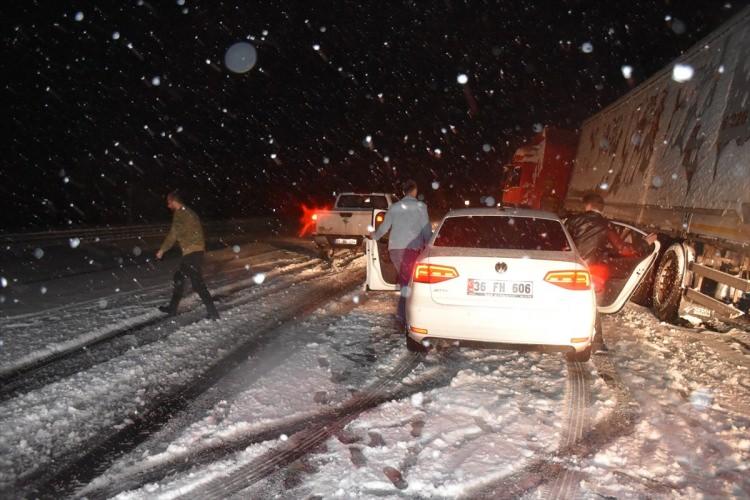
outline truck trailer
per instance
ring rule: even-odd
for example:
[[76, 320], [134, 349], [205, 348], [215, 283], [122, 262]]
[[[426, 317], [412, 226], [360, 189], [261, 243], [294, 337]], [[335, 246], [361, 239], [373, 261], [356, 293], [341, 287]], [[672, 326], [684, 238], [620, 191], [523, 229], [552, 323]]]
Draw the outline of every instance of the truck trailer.
[[516, 151], [503, 173], [503, 204], [560, 211], [571, 213], [582, 210], [582, 197], [589, 192], [599, 192], [606, 201], [605, 215], [611, 219], [658, 233], [663, 249], [658, 261], [633, 297], [636, 302], [652, 305], [658, 318], [672, 322], [682, 315], [747, 320], [750, 288], [750, 123], [748, 119], [750, 104], [750, 8], [746, 8], [659, 72], [583, 123], [576, 137], [547, 127]]
[[728, 319], [747, 318], [750, 282], [750, 125], [748, 118], [750, 103], [750, 8], [746, 8], [697, 44], [671, 64], [582, 124], [564, 207], [568, 211], [581, 210], [583, 194], [595, 190], [602, 194], [606, 202], [605, 215], [658, 233], [664, 249], [650, 279], [645, 279], [637, 295], [641, 302], [650, 299], [655, 313], [662, 320], [673, 321], [681, 314]]

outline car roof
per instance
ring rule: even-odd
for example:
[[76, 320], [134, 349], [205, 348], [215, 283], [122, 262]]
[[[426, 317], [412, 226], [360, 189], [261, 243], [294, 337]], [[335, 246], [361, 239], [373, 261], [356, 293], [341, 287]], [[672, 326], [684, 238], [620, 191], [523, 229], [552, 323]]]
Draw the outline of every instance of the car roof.
[[560, 221], [559, 216], [552, 212], [537, 210], [516, 208], [512, 207], [499, 207], [495, 208], [469, 208], [455, 209], [446, 214], [445, 218], [456, 217], [483, 216], [504, 216], [523, 217], [545, 219]]

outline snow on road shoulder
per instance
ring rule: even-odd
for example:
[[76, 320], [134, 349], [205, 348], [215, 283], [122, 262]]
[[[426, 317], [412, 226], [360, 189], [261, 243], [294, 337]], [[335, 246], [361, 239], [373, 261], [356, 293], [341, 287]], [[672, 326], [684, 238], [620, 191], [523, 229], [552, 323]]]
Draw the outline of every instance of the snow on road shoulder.
[[660, 496], [665, 495], [694, 498], [704, 496], [750, 496], [750, 437], [750, 356], [738, 354], [726, 344], [727, 337], [720, 334], [683, 329], [660, 323], [645, 309], [630, 304], [619, 317], [604, 319], [605, 336], [611, 348], [610, 357], [638, 407], [639, 417], [632, 434], [620, 437], [581, 465], [590, 478], [583, 482], [585, 495], [626, 496]]
[[0, 485], [4, 488], [48, 467], [85, 447], [89, 447], [108, 433], [127, 423], [131, 415], [137, 414], [162, 395], [173, 392], [198, 376], [236, 346], [249, 340], [259, 328], [269, 327], [287, 315], [287, 310], [294, 311], [320, 293], [354, 285], [362, 276], [360, 258], [338, 273], [321, 273], [321, 279], [284, 288], [260, 301], [251, 301], [228, 312], [219, 323], [203, 321], [181, 328], [166, 338], [132, 351], [66, 379], [7, 401], [0, 405]]

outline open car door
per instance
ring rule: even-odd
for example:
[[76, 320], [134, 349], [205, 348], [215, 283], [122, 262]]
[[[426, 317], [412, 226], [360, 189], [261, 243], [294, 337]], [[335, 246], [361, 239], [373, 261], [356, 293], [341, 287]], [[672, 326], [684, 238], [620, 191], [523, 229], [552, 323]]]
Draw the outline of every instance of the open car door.
[[[387, 234], [377, 242], [370, 239], [365, 239], [366, 267], [366, 290], [382, 290], [393, 291], [398, 290], [397, 280], [398, 281], [397, 272], [394, 265], [392, 264], [388, 250], [388, 236]], [[385, 216], [386, 210], [376, 209], [373, 212], [371, 225], [376, 229], [382, 224]]]
[[645, 241], [646, 233], [634, 227], [624, 223], [614, 221], [610, 221], [611, 226], [617, 231], [623, 241], [638, 250], [638, 256], [630, 258], [614, 258], [609, 260], [607, 265], [599, 269], [590, 269], [593, 275], [604, 271], [605, 284], [602, 292], [597, 294], [598, 312], [604, 314], [613, 314], [619, 312], [629, 300], [642, 280], [649, 272], [656, 260], [661, 244], [657, 241], [651, 246]]

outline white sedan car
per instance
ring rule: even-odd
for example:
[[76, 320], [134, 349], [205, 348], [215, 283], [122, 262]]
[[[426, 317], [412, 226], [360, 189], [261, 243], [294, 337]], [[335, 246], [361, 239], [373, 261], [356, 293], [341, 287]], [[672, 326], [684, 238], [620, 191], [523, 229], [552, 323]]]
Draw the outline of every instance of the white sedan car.
[[[458, 341], [462, 344], [487, 343], [520, 349], [531, 348], [566, 352], [570, 360], [587, 361], [591, 353], [596, 324], [597, 300], [589, 271], [577, 252], [570, 237], [559, 218], [552, 213], [518, 209], [489, 208], [454, 210], [445, 217], [415, 266], [407, 300], [407, 347], [414, 351], [424, 350], [432, 340]], [[609, 290], [603, 312], [617, 312], [623, 306], [653, 262], [656, 251], [649, 250], [648, 255], [633, 264], [615, 290]], [[624, 228], [631, 239], [643, 237], [643, 233], [629, 226]]]

